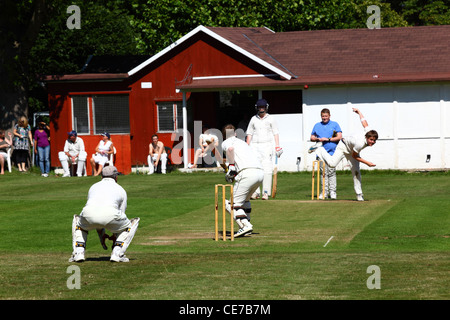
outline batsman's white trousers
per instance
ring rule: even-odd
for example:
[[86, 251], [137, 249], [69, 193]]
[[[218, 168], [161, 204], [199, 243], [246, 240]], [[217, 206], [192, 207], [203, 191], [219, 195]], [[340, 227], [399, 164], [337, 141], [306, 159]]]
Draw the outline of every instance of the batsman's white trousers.
[[[250, 146], [254, 151], [261, 163], [263, 167], [264, 173], [264, 178], [262, 182], [263, 193], [267, 192], [270, 197], [272, 189], [273, 170], [274, 166], [273, 165], [273, 154], [274, 150], [273, 143], [254, 143], [252, 142]], [[255, 190], [259, 190], [257, 191], [259, 194], [263, 194], [259, 192], [260, 187]]]
[[264, 178], [264, 173], [263, 169], [257, 168], [248, 168], [240, 171], [238, 175], [235, 178], [235, 183], [233, 189], [234, 207], [242, 207], [245, 203], [249, 201], [251, 196], [256, 190], [262, 182]]
[[131, 224], [125, 213], [113, 207], [97, 206], [86, 206], [80, 215], [80, 219], [78, 225], [82, 229], [86, 231], [104, 228], [114, 233], [120, 233], [130, 227]]
[[339, 164], [339, 162], [345, 158], [349, 161], [353, 179], [354, 186], [354, 190], [356, 194], [362, 194], [362, 186], [360, 168], [360, 162], [353, 158], [346, 146], [341, 140], [338, 144], [334, 153], [332, 156], [322, 147], [320, 147], [315, 151], [317, 156], [324, 161], [329, 167], [334, 168]]

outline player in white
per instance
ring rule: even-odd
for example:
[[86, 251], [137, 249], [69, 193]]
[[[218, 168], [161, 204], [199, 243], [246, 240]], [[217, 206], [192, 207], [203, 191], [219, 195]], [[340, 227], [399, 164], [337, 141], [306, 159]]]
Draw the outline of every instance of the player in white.
[[[255, 104], [257, 114], [251, 118], [247, 130], [247, 142], [254, 150], [262, 164], [264, 171], [264, 179], [262, 185], [263, 192], [262, 199], [266, 201], [271, 194], [272, 188], [273, 162], [274, 150], [276, 153], [277, 157], [280, 157], [283, 151], [279, 144], [279, 133], [276, 121], [273, 117], [268, 114], [269, 105], [265, 99], [259, 99]], [[260, 197], [260, 188], [258, 188], [252, 196], [252, 200]]]
[[378, 133], [370, 128], [367, 121], [359, 109], [353, 108], [353, 112], [359, 114], [360, 120], [365, 132], [365, 136], [348, 136], [341, 139], [336, 148], [335, 152], [332, 156], [322, 147], [320, 141], [310, 148], [308, 152], [315, 152], [318, 157], [322, 160], [324, 160], [327, 165], [333, 168], [337, 166], [344, 157], [349, 161], [353, 178], [354, 188], [358, 201], [364, 201], [362, 189], [360, 167], [360, 163], [363, 163], [370, 167], [375, 167], [376, 165], [369, 161], [364, 159], [360, 156], [360, 152], [365, 148], [369, 146], [373, 146], [376, 142], [378, 138]]
[[99, 234], [100, 239], [105, 250], [107, 249], [104, 243], [105, 229], [114, 233], [114, 244], [110, 259], [113, 262], [128, 262], [129, 260], [124, 254], [132, 240], [137, 229], [140, 219], [136, 218], [129, 220], [125, 213], [127, 206], [127, 193], [117, 182], [118, 170], [113, 166], [105, 166], [102, 171], [102, 180], [96, 183], [89, 189], [87, 202], [80, 215], [74, 215], [72, 226], [72, 236], [73, 252], [69, 262], [83, 262], [85, 259], [85, 251], [88, 231], [96, 229]]
[[[225, 153], [228, 166], [226, 177], [227, 182], [231, 183], [234, 181], [233, 195], [234, 203], [234, 218], [239, 227], [239, 231], [233, 236], [239, 237], [252, 232], [254, 227], [250, 222], [250, 216], [251, 210], [250, 197], [262, 182], [264, 177], [264, 172], [261, 163], [251, 148], [242, 140], [236, 137], [234, 125], [228, 124], [222, 129], [224, 140], [222, 144], [222, 149]], [[227, 200], [226, 210], [231, 213], [231, 206]], [[216, 152], [216, 156], [222, 161], [219, 152]]]
[[68, 133], [68, 138], [65, 143], [63, 151], [58, 153], [58, 156], [64, 171], [63, 177], [70, 177], [69, 164], [77, 164], [77, 176], [81, 177], [83, 173], [83, 169], [85, 168], [85, 163], [87, 158], [87, 154], [85, 148], [84, 141], [78, 137], [76, 131], [72, 131]]

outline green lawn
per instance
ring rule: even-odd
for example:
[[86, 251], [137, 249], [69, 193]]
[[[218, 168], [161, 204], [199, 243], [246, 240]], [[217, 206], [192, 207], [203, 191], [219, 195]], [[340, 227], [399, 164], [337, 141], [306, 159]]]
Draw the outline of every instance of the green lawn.
[[[128, 217], [141, 217], [139, 229], [127, 253], [131, 263], [115, 264], [109, 262], [109, 251], [102, 250], [95, 232], [89, 234], [85, 263], [75, 265], [80, 268], [81, 289], [69, 289], [66, 282], [71, 275], [68, 271], [71, 248], [71, 223], [74, 214], [79, 214], [86, 200], [88, 189], [99, 177], [67, 178], [54, 177], [43, 178], [35, 171], [24, 174], [16, 171], [0, 176], [3, 196], [0, 230], [0, 299], [29, 300], [89, 299], [162, 300], [242, 300], [326, 300], [449, 299], [450, 275], [450, 173], [363, 172], [363, 189], [367, 202], [356, 202], [349, 172], [338, 173], [338, 201], [310, 201], [311, 173], [279, 173], [277, 198], [268, 201], [256, 200], [252, 202], [253, 235], [231, 241], [214, 242], [214, 183], [224, 183], [224, 175], [219, 173], [205, 173], [185, 174], [176, 172], [166, 175], [131, 175], [119, 177], [119, 182], [128, 192]], [[366, 270], [373, 265], [380, 267], [380, 289], [369, 289], [366, 282], [373, 275]]]

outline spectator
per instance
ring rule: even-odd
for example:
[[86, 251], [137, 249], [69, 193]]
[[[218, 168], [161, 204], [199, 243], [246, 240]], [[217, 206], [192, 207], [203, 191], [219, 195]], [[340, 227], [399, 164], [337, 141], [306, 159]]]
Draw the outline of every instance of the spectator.
[[4, 173], [4, 165], [5, 161], [7, 158], [7, 150], [11, 147], [12, 143], [12, 138], [11, 140], [12, 135], [11, 132], [8, 132], [9, 139], [5, 137], [5, 132], [4, 130], [0, 130], [0, 174], [3, 175]]
[[42, 177], [47, 177], [50, 170], [50, 154], [49, 131], [49, 126], [45, 122], [41, 121], [38, 124], [38, 128], [34, 134], [34, 153], [38, 155], [38, 159], [39, 165], [41, 172]]
[[14, 127], [14, 148], [16, 157], [16, 161], [19, 171], [23, 172], [27, 171], [26, 167], [26, 163], [28, 159], [29, 153], [30, 144], [33, 140], [32, 137], [31, 128], [26, 117], [22, 116], [19, 121]]
[[163, 142], [158, 140], [158, 137], [155, 133], [152, 137], [152, 141], [149, 145], [149, 151], [148, 160], [149, 170], [148, 174], [153, 174], [158, 166], [158, 165], [161, 160], [161, 172], [162, 174], [166, 174], [167, 159], [167, 155]]
[[81, 177], [83, 173], [83, 169], [85, 168], [85, 163], [87, 156], [85, 149], [84, 142], [81, 138], [77, 136], [77, 131], [72, 131], [68, 133], [68, 138], [65, 143], [64, 147], [64, 151], [58, 153], [59, 159], [63, 168], [64, 172], [63, 177], [70, 177], [69, 164], [73, 165], [77, 164], [77, 176]]
[[[106, 132], [101, 133], [102, 139], [97, 146], [95, 150], [97, 152], [92, 157], [90, 161], [94, 172], [94, 176], [98, 176], [102, 171], [102, 170], [105, 165], [109, 160], [110, 154], [114, 153], [113, 143], [110, 139], [110, 134]], [[96, 166], [98, 163], [98, 167]]]
[[[196, 150], [194, 157], [194, 164], [188, 164], [188, 168], [197, 168], [197, 165], [199, 158], [203, 158], [203, 164], [205, 167], [205, 162], [213, 161], [212, 151], [216, 147], [218, 147], [219, 142], [218, 137], [210, 133], [208, 127], [204, 126], [202, 131], [204, 132], [199, 136], [199, 143], [198, 141], [200, 147]], [[214, 163], [206, 163], [210, 165]]]

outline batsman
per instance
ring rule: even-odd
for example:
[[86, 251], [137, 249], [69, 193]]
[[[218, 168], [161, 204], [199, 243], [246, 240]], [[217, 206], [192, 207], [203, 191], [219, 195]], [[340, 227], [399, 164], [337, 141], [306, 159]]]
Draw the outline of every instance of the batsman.
[[[253, 226], [250, 222], [250, 216], [251, 210], [250, 197], [262, 182], [264, 178], [264, 171], [262, 166], [256, 155], [250, 147], [243, 140], [236, 138], [235, 127], [229, 123], [223, 128], [222, 132], [224, 139], [221, 149], [225, 152], [228, 169], [224, 164], [220, 153], [216, 151], [216, 156], [226, 169], [226, 181], [230, 183], [234, 182], [233, 192], [234, 208], [234, 218], [239, 227], [238, 231], [233, 237], [239, 237], [253, 232]], [[231, 206], [228, 200], [226, 206], [227, 211], [231, 213]]]
[[[127, 193], [117, 182], [118, 170], [113, 166], [105, 166], [102, 171], [102, 180], [96, 183], [89, 189], [87, 202], [80, 215], [74, 215], [72, 226], [72, 238], [73, 252], [69, 262], [83, 262], [85, 259], [85, 251], [88, 232], [92, 230], [97, 230], [102, 245], [105, 250], [107, 249], [105, 242], [106, 237], [114, 241], [110, 261], [115, 262], [129, 262], [129, 259], [124, 255], [135, 234], [139, 223], [140, 218], [128, 219], [125, 213], [127, 206]], [[113, 233], [112, 238], [105, 234], [105, 229]]]

